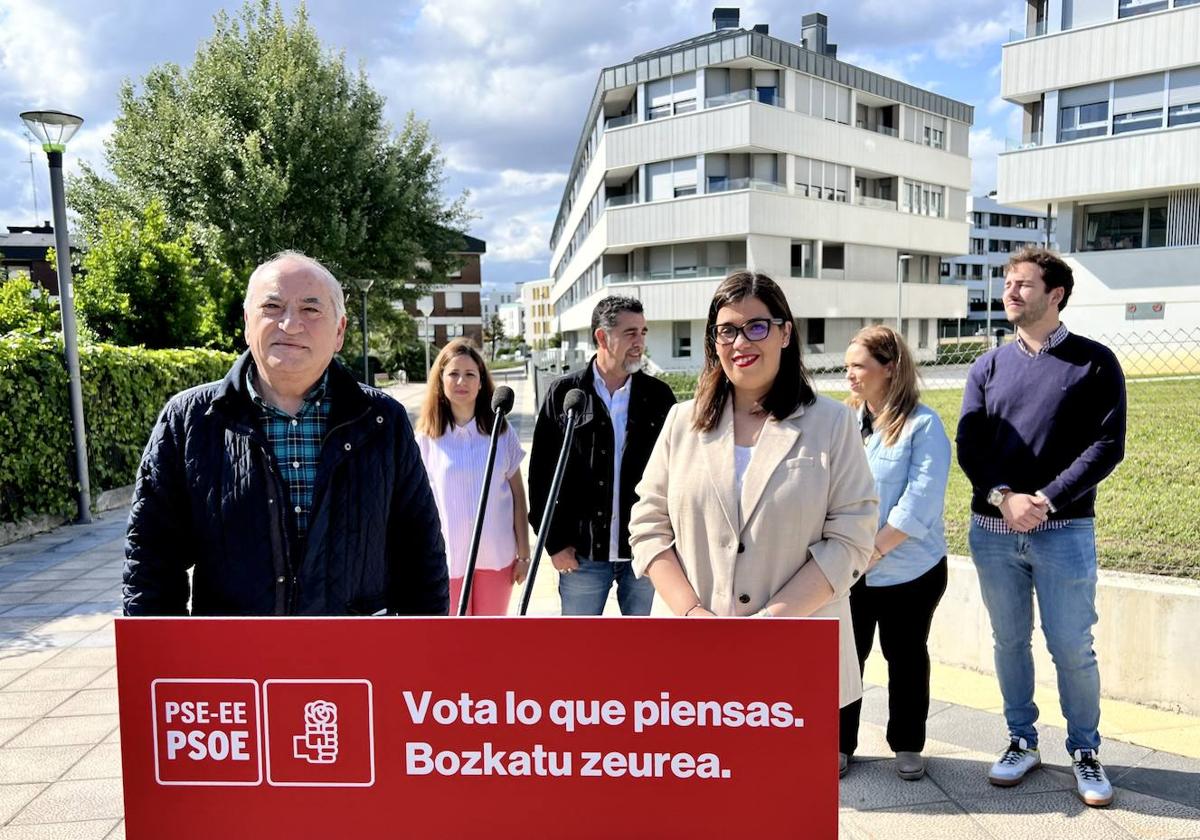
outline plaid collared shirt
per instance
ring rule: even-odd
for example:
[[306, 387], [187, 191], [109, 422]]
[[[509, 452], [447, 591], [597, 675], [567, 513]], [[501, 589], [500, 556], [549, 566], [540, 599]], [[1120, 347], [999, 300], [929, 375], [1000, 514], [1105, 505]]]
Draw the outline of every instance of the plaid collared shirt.
[[328, 423], [329, 405], [327, 394], [328, 370], [304, 398], [300, 410], [294, 417], [264, 401], [254, 387], [255, 370], [252, 365], [245, 380], [252, 400], [260, 410], [260, 421], [270, 443], [289, 495], [296, 535], [302, 541], [306, 536], [312, 504], [315, 479], [322, 443]]
[[[1047, 353], [1052, 349], [1063, 342], [1069, 335], [1066, 325], [1060, 322], [1059, 326], [1049, 335], [1036, 352], [1031, 349], [1018, 334], [1015, 344], [1019, 350], [1028, 357], [1036, 358]], [[999, 534], [1012, 534], [1017, 532], [1011, 529], [1002, 517], [990, 516], [974, 513], [973, 518], [974, 523], [979, 527], [989, 532]], [[1048, 519], [1032, 529], [1029, 533], [1060, 529], [1070, 524], [1072, 520], [1068, 519], [1052, 520]], [[1007, 485], [1001, 485], [1001, 489], [1007, 489]]]

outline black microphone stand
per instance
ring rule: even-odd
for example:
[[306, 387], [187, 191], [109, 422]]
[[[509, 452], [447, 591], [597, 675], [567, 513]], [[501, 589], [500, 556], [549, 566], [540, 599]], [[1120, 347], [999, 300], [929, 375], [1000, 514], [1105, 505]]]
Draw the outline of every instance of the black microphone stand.
[[578, 411], [585, 399], [584, 393], [578, 389], [573, 389], [567, 393], [563, 403], [566, 414], [566, 426], [563, 441], [549, 493], [545, 512], [542, 518], [530, 567], [523, 591], [518, 615], [522, 616], [526, 615], [541, 556], [550, 530], [567, 461], [574, 434]]

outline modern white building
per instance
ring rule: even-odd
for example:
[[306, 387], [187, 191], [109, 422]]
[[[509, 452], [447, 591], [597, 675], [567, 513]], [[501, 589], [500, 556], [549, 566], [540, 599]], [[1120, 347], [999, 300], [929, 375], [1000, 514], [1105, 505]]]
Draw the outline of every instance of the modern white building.
[[522, 340], [524, 333], [523, 313], [521, 304], [518, 300], [500, 304], [498, 311], [498, 316], [503, 329], [506, 340]]
[[968, 313], [964, 319], [942, 321], [942, 336], [992, 335], [997, 328], [1008, 329], [1001, 300], [1003, 287], [1004, 268], [1011, 254], [1033, 245], [1054, 247], [1053, 220], [1035, 211], [998, 204], [993, 193], [968, 198], [967, 218], [971, 226], [968, 254], [945, 259], [941, 263], [942, 282], [964, 286], [968, 296]]
[[704, 320], [717, 281], [733, 269], [748, 268], [772, 275], [787, 292], [808, 357], [828, 352], [839, 359], [849, 338], [862, 325], [896, 319], [899, 307], [907, 337], [924, 354], [934, 353], [938, 320], [966, 315], [966, 290], [940, 283], [940, 256], [967, 251], [966, 200], [971, 181], [967, 139], [974, 112], [970, 106], [837, 60], [823, 14], [805, 15], [799, 45], [770, 36], [766, 26], [740, 29], [737, 9], [717, 8], [712, 32], [644, 54], [602, 71], [588, 111], [551, 238], [552, 303], [565, 347], [586, 347], [594, 302], [608, 294], [628, 294], [642, 300], [650, 323], [649, 354], [658, 367], [691, 370], [702, 365]]
[[518, 285], [524, 328], [524, 342], [534, 349], [546, 349], [551, 337], [555, 332], [553, 307], [549, 300], [554, 282], [552, 278], [524, 282]]
[[1026, 29], [1003, 47], [1001, 96], [1025, 109], [1023, 137], [998, 158], [998, 201], [1043, 213], [1049, 208], [1057, 215], [1057, 240], [1074, 268], [1076, 287], [1064, 319], [1072, 329], [1091, 335], [1195, 329], [1200, 318], [1200, 0], [1028, 0]]

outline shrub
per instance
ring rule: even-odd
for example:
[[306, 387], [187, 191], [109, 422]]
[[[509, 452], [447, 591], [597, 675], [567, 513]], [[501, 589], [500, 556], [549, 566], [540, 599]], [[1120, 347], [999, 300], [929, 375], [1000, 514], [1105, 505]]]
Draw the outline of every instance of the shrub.
[[[0, 340], [0, 404], [4, 405], [5, 422], [0, 425], [0, 521], [10, 521], [37, 514], [68, 516], [74, 510], [76, 493], [67, 374], [60, 340], [12, 336]], [[80, 359], [90, 478], [93, 494], [132, 483], [140, 457], [156, 418], [169, 397], [186, 388], [223, 377], [235, 358], [232, 354], [208, 350], [154, 350], [98, 344], [80, 348]]]

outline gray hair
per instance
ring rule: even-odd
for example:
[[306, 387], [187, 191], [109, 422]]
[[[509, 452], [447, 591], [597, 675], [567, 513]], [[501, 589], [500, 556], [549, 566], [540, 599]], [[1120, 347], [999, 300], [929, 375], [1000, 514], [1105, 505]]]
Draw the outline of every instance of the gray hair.
[[250, 292], [256, 279], [269, 273], [278, 267], [280, 263], [289, 261], [301, 264], [323, 280], [329, 288], [336, 316], [339, 319], [345, 315], [345, 301], [343, 288], [329, 269], [319, 262], [297, 250], [285, 250], [277, 253], [256, 268], [249, 278], [243, 302], [243, 311], [250, 309]]
[[637, 314], [643, 314], [644, 310], [642, 304], [638, 299], [626, 296], [608, 296], [598, 302], [593, 311], [591, 321], [591, 327], [592, 343], [596, 343], [595, 332], [599, 329], [603, 329], [610, 337], [620, 315], [625, 312], [631, 312]]

